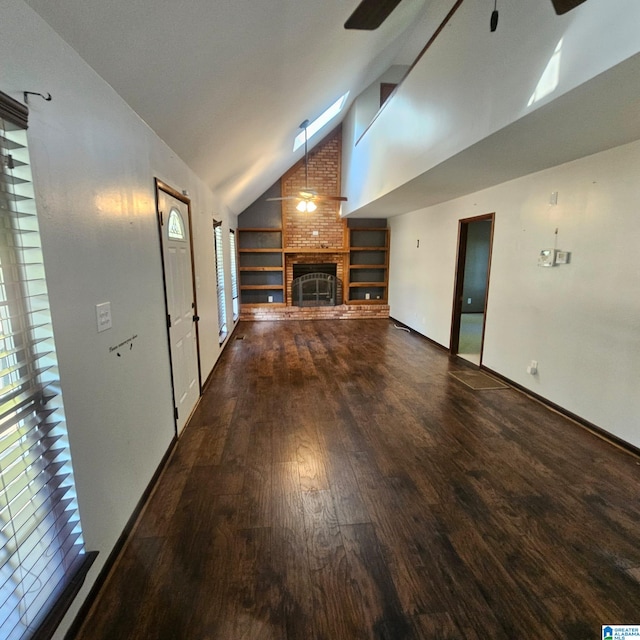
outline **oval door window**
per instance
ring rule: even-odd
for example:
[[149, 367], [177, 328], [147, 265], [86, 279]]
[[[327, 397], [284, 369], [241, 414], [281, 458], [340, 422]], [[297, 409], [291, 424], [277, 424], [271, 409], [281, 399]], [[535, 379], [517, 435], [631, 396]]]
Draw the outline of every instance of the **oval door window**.
[[168, 237], [171, 239], [185, 241], [185, 229], [183, 219], [181, 214], [177, 208], [172, 208], [169, 213], [168, 224]]

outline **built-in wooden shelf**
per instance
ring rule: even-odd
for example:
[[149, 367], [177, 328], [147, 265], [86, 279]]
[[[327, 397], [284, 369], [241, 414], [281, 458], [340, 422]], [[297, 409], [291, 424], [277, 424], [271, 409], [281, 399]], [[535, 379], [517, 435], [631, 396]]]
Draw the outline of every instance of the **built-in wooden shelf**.
[[[367, 227], [349, 227], [349, 259], [346, 288], [349, 304], [387, 304], [388, 298], [389, 228], [376, 226]], [[368, 277], [370, 280], [361, 280]], [[365, 297], [369, 295], [369, 300]]]
[[280, 219], [277, 226], [260, 226], [239, 228], [240, 284], [240, 300], [242, 305], [261, 305], [276, 306], [285, 304], [284, 295], [284, 262], [282, 250], [283, 231]]

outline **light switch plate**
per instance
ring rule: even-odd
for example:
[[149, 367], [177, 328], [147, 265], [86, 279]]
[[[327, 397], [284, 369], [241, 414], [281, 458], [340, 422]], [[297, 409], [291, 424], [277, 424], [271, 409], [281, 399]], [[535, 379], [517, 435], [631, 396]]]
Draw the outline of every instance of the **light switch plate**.
[[110, 302], [105, 302], [96, 305], [96, 311], [97, 329], [99, 333], [106, 330], [112, 328], [112, 322]]

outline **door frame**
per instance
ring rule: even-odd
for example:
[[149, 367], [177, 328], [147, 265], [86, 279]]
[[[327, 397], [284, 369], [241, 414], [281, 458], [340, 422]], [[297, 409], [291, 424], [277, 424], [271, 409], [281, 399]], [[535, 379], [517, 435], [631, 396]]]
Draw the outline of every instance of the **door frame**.
[[167, 279], [165, 267], [165, 260], [163, 238], [163, 222], [159, 195], [161, 191], [185, 204], [187, 209], [189, 228], [189, 242], [191, 269], [191, 279], [193, 298], [193, 314], [196, 319], [194, 323], [195, 327], [196, 350], [198, 373], [198, 396], [202, 396], [202, 382], [200, 352], [198, 307], [195, 271], [191, 202], [190, 198], [159, 179], [155, 177], [155, 203], [158, 235], [160, 246], [161, 267], [162, 273], [163, 292], [165, 307], [165, 323], [167, 335], [167, 345], [171, 376], [171, 389], [174, 412], [174, 427], [178, 436], [178, 424], [175, 412], [177, 407], [175, 394], [173, 364], [171, 350], [171, 339], [169, 321], [169, 312], [167, 292]]
[[459, 346], [459, 336], [462, 312], [464, 276], [466, 261], [467, 240], [469, 224], [486, 220], [491, 221], [491, 229], [489, 241], [489, 249], [483, 319], [481, 347], [480, 354], [480, 366], [482, 366], [482, 359], [484, 347], [484, 337], [486, 324], [488, 301], [495, 223], [495, 212], [467, 218], [459, 219], [457, 245], [456, 268], [452, 313], [450, 341], [450, 355], [457, 355]]

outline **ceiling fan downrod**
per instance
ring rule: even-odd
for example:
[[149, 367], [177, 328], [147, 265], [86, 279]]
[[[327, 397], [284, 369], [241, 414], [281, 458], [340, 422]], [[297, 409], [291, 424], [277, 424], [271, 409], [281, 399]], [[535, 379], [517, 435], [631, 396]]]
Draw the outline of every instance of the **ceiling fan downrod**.
[[307, 128], [309, 124], [309, 119], [305, 119], [299, 126], [304, 130], [304, 139], [305, 171], [305, 189], [308, 193], [308, 143]]

